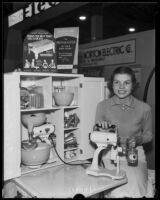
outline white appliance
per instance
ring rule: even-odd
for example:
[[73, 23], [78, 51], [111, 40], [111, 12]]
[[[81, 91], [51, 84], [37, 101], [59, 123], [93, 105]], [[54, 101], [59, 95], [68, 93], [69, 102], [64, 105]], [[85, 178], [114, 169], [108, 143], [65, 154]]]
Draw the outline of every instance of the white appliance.
[[[67, 74], [45, 73], [22, 72], [4, 73], [4, 181], [8, 181], [13, 182], [21, 195], [32, 197], [36, 190], [32, 185], [36, 173], [38, 185], [44, 182], [43, 187], [45, 188], [43, 195], [37, 197], [45, 196], [44, 192], [49, 190], [47, 186], [52, 190], [48, 178], [48, 170], [54, 171], [56, 167], [64, 164], [57, 156], [54, 151], [56, 159], [50, 160], [40, 168], [29, 168], [21, 164], [21, 141], [28, 136], [26, 128], [21, 124], [21, 115], [24, 113], [45, 112], [47, 116], [47, 123], [55, 124], [56, 142], [56, 149], [60, 156], [65, 162], [69, 163], [73, 161], [83, 161], [93, 157], [94, 149], [90, 144], [89, 137], [89, 133], [93, 130], [97, 104], [104, 99], [104, 89], [105, 83], [104, 78], [99, 78], [85, 77], [79, 74]], [[24, 109], [20, 108], [20, 86], [27, 87], [34, 86], [36, 85], [42, 88], [44, 99], [44, 107], [40, 108]], [[53, 99], [53, 88], [57, 86], [61, 86], [62, 82], [64, 86], [74, 87], [74, 105], [66, 106], [55, 106]], [[79, 146], [76, 148], [76, 156], [68, 160], [65, 157], [65, 152], [75, 150], [71, 148], [69, 150], [64, 148], [64, 134], [68, 132], [74, 132]], [[71, 114], [76, 113], [80, 120], [80, 122], [77, 127], [64, 128], [64, 120], [65, 110]], [[37, 127], [34, 132], [38, 134], [39, 130]], [[10, 189], [7, 191], [15, 191]]]

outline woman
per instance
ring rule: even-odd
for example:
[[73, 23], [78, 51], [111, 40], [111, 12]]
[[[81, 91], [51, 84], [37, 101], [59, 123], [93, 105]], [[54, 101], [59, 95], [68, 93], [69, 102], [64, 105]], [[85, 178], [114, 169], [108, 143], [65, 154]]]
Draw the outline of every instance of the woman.
[[[126, 143], [127, 140], [130, 145], [133, 141], [136, 143], [136, 147], [138, 151], [138, 165], [134, 167], [133, 166], [129, 166], [127, 161], [126, 156], [120, 156], [120, 169], [126, 170], [125, 171], [128, 179], [128, 183], [112, 190], [106, 197], [113, 197], [122, 198], [127, 197], [138, 198], [145, 197], [147, 189], [147, 177], [148, 179], [147, 170], [147, 164], [142, 144], [152, 141], [152, 122], [151, 109], [149, 105], [138, 99], [133, 96], [133, 92], [134, 92], [137, 85], [136, 80], [134, 73], [131, 68], [122, 66], [117, 68], [113, 73], [110, 80], [109, 87], [111, 89], [112, 97], [99, 103], [97, 107], [96, 118], [96, 123], [103, 128], [107, 128], [111, 123], [117, 126], [121, 144]], [[110, 162], [110, 152], [106, 152], [108, 153], [103, 154], [103, 161], [106, 168], [112, 168], [116, 167]]]

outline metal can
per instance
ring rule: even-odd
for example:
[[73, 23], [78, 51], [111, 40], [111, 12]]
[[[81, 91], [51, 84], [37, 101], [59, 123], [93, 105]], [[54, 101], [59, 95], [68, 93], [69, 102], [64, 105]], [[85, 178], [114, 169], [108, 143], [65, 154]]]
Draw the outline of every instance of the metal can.
[[130, 144], [129, 144], [127, 152], [127, 161], [129, 166], [137, 166], [138, 164], [138, 150], [136, 148], [135, 141], [134, 141]]
[[138, 164], [138, 153], [137, 149], [130, 149], [129, 151], [128, 149], [127, 159], [129, 167], [130, 166], [137, 166]]

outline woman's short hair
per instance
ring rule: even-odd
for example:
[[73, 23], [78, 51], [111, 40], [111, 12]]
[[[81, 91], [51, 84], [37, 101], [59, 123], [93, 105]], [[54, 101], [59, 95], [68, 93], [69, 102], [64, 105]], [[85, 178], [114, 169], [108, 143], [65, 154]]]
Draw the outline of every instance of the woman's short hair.
[[111, 93], [111, 97], [112, 96], [114, 92], [113, 91], [113, 84], [114, 78], [116, 74], [127, 74], [131, 76], [132, 84], [133, 84], [132, 87], [132, 93], [135, 92], [135, 91], [138, 87], [138, 85], [134, 71], [129, 67], [125, 66], [121, 66], [117, 68], [113, 71], [113, 72], [108, 83], [108, 87]]

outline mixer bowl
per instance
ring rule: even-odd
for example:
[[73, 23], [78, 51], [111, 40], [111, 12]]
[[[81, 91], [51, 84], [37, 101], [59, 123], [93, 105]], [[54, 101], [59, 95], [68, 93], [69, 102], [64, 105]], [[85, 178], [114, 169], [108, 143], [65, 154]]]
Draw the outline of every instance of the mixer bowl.
[[39, 126], [45, 123], [46, 119], [46, 117], [45, 113], [35, 113], [33, 114], [23, 114], [21, 119], [24, 126], [28, 128], [32, 127], [33, 128], [35, 126]]
[[61, 106], [69, 106], [72, 102], [74, 95], [74, 93], [66, 92], [54, 92], [53, 95], [55, 102], [56, 105]]
[[51, 145], [50, 145], [46, 143], [38, 142], [38, 146], [34, 149], [23, 149], [22, 147], [21, 152], [21, 160], [24, 165], [31, 166], [35, 166], [43, 164], [47, 162], [49, 158], [50, 154], [50, 151]]

